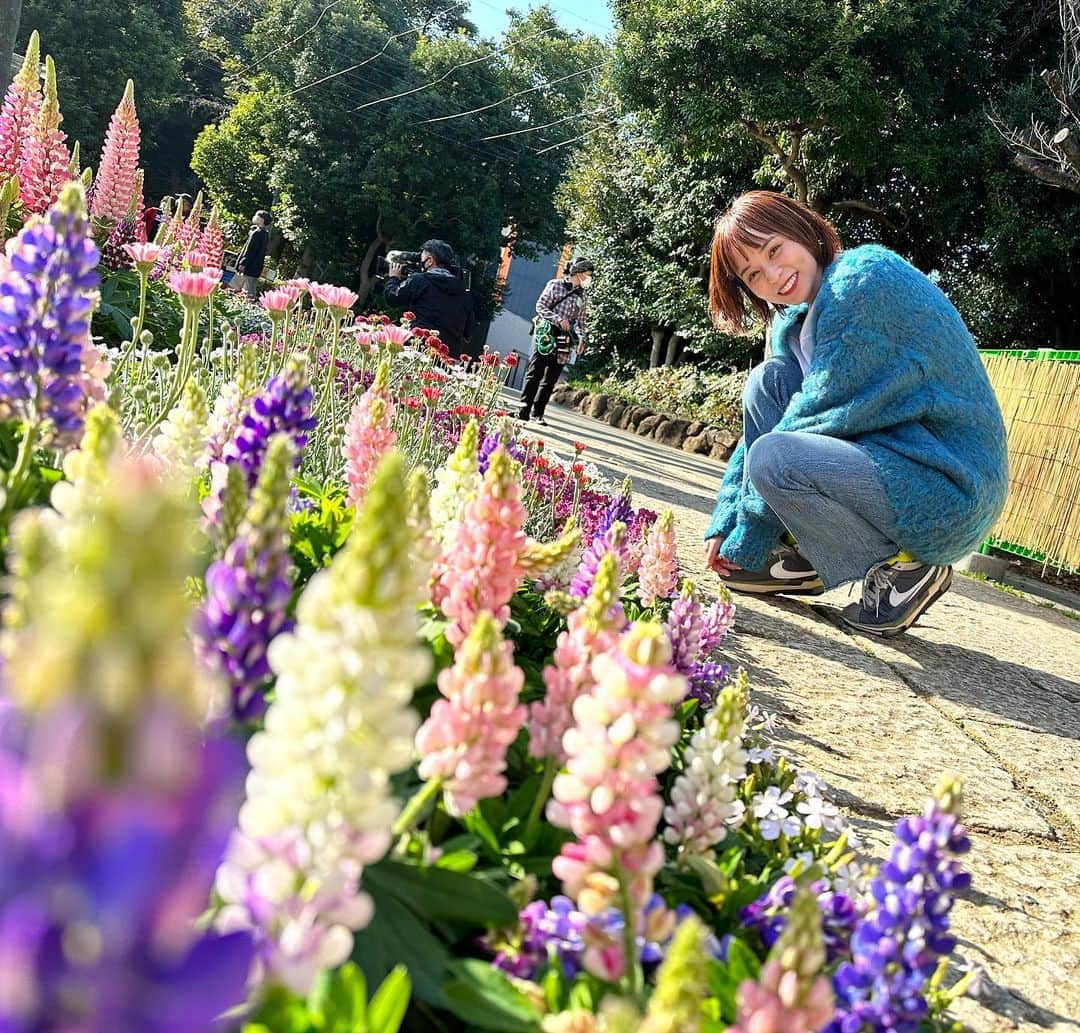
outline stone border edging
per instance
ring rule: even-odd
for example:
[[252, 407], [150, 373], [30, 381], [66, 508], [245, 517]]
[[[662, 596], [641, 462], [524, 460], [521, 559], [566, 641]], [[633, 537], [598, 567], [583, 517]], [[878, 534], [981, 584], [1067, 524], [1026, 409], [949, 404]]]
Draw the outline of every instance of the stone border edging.
[[675, 417], [625, 402], [621, 399], [560, 383], [552, 393], [552, 401], [620, 429], [627, 430], [667, 446], [720, 461], [726, 461], [734, 451], [740, 439], [732, 432], [696, 421]]

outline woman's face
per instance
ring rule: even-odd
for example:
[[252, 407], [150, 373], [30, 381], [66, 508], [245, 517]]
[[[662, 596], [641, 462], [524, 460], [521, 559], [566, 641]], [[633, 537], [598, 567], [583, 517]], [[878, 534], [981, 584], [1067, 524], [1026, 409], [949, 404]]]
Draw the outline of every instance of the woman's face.
[[800, 243], [777, 234], [762, 238], [759, 246], [741, 254], [739, 274], [742, 281], [756, 297], [770, 304], [789, 306], [812, 302], [820, 287], [822, 271], [814, 255]]

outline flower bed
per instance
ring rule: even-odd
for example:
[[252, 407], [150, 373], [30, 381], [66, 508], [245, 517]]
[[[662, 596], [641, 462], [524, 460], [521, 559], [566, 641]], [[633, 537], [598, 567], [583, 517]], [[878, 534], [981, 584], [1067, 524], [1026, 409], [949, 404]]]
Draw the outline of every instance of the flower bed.
[[[156, 242], [125, 243], [143, 297], [154, 274], [165, 276], [181, 319], [179, 337], [157, 353], [141, 302], [130, 337], [104, 355], [89, 340], [101, 249], [115, 234], [114, 215], [90, 222], [81, 184], [63, 183], [15, 236], [0, 274], [0, 373], [4, 490], [0, 521], [9, 545], [0, 688], [0, 1024], [6, 1030], [476, 1031], [909, 1031], [934, 1027], [964, 983], [942, 990], [952, 898], [967, 885], [958, 783], [946, 777], [921, 816], [899, 822], [890, 859], [878, 872], [857, 861], [854, 837], [818, 777], [782, 756], [746, 678], [724, 662], [735, 611], [728, 597], [709, 602], [679, 572], [672, 517], [633, 508], [629, 486], [605, 486], [581, 454], [562, 456], [516, 433], [494, 408], [504, 371], [496, 355], [462, 366], [423, 328], [352, 316], [353, 294], [341, 287], [293, 280], [262, 298], [269, 332], [244, 333], [221, 318], [220, 271], [179, 221]], [[4, 143], [35, 99], [26, 69], [4, 102]], [[121, 212], [133, 207], [116, 170], [98, 173]], [[122, 115], [128, 142], [108, 159], [130, 163], [134, 108]]]

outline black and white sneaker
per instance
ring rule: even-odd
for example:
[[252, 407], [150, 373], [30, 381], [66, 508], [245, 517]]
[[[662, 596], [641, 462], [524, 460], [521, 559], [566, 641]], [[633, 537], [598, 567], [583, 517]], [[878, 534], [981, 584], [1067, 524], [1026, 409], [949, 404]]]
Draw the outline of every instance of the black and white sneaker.
[[547, 422], [542, 415], [537, 415], [533, 417], [533, 421], [539, 425], [545, 427], [549, 426]]
[[742, 569], [734, 570], [721, 582], [732, 591], [759, 595], [780, 594], [821, 595], [825, 590], [822, 580], [810, 562], [796, 548], [782, 543], [770, 553], [764, 571], [756, 572]]
[[952, 567], [906, 562], [885, 561], [871, 568], [864, 579], [862, 597], [859, 603], [852, 603], [842, 611], [842, 620], [851, 627], [862, 632], [887, 637], [897, 636], [908, 630], [929, 607], [947, 591], [952, 581]]

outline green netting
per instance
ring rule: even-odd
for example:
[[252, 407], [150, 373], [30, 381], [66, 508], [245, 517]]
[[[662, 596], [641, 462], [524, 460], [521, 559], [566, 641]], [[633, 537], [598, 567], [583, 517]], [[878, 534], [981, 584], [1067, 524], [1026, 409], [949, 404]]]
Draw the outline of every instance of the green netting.
[[1080, 350], [1057, 350], [1045, 349], [979, 349], [980, 355], [991, 356], [1003, 355], [1022, 359], [1054, 361], [1073, 363], [1080, 363]]

